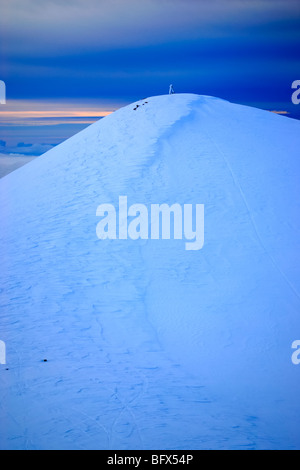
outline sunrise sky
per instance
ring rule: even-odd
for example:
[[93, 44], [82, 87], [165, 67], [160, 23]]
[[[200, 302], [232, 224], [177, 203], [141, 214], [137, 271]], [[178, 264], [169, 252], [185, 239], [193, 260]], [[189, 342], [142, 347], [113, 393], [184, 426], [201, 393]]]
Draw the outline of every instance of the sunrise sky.
[[87, 98], [103, 100], [103, 108], [100, 113], [105, 112], [117, 102], [130, 102], [147, 96], [167, 93], [169, 83], [173, 83], [176, 92], [190, 92], [220, 96], [233, 101], [264, 102], [281, 102], [290, 101], [291, 82], [298, 78], [300, 66], [300, 2], [296, 0], [86, 0], [0, 0], [0, 67], [0, 78], [6, 82], [8, 99], [37, 100], [50, 99], [62, 100]]
[[[49, 142], [56, 143], [76, 132], [86, 125], [126, 104], [150, 96], [168, 93], [169, 84], [173, 82], [175, 93], [193, 93], [217, 96], [234, 102], [286, 113], [291, 117], [300, 118], [300, 108], [291, 103], [291, 83], [300, 77], [300, 0], [65, 0], [0, 0], [0, 79], [6, 81], [7, 105], [0, 105], [0, 148], [7, 153], [19, 151], [18, 144], [47, 144], [42, 150], [49, 149]], [[41, 127], [39, 134], [33, 126]], [[27, 125], [27, 135], [23, 127]]]

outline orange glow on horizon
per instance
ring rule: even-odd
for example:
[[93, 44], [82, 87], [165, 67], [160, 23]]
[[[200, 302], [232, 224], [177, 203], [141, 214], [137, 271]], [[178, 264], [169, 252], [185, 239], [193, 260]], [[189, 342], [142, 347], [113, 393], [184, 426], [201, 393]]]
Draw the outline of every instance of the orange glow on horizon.
[[281, 111], [271, 110], [272, 113], [284, 115], [291, 114], [289, 112], [285, 111]]
[[97, 112], [93, 111], [68, 111], [70, 112], [64, 111], [2, 111], [1, 109], [0, 116], [3, 117], [24, 118], [28, 117], [30, 118], [53, 117], [53, 118], [58, 117], [63, 117], [67, 118], [74, 117], [104, 117], [112, 113], [114, 111], [101, 111]]
[[0, 117], [3, 121], [10, 120], [19, 120], [29, 118], [33, 119], [46, 118], [95, 118], [95, 119], [107, 116], [123, 105], [123, 103], [112, 104], [108, 104], [95, 100], [91, 100], [83, 101], [78, 103], [69, 101], [61, 102], [63, 101], [29, 100], [7, 100], [6, 105], [1, 105], [0, 110]]

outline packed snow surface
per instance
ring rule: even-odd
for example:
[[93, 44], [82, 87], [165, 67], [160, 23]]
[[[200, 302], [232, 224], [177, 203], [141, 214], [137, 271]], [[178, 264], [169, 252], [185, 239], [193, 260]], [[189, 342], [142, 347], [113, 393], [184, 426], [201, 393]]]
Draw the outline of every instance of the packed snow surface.
[[[1, 233], [0, 339], [6, 343], [6, 364], [0, 365], [0, 449], [268, 449], [300, 447], [300, 367], [291, 362], [293, 340], [300, 339], [300, 260], [299, 173], [300, 121], [206, 96], [182, 94], [149, 98], [123, 108], [94, 124], [27, 165], [0, 180]], [[129, 204], [205, 204], [205, 243], [200, 251], [185, 251], [184, 240], [99, 240], [96, 235], [98, 204], [110, 203], [116, 206], [121, 195], [127, 196]]]

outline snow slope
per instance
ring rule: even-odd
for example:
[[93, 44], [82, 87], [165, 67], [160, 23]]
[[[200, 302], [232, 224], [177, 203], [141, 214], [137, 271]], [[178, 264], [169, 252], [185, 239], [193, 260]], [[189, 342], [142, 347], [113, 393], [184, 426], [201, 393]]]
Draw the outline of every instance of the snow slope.
[[[0, 181], [1, 232], [0, 337], [7, 346], [7, 365], [0, 365], [0, 449], [256, 449], [299, 448], [300, 390], [300, 367], [292, 364], [292, 342], [300, 337], [299, 172], [300, 123], [295, 120], [211, 97], [184, 94], [149, 98], [121, 109], [96, 123]], [[103, 203], [118, 204], [118, 195], [128, 195], [128, 203], [203, 203], [205, 207], [205, 244], [201, 251], [184, 251], [184, 240], [99, 240], [96, 236], [96, 207]]]

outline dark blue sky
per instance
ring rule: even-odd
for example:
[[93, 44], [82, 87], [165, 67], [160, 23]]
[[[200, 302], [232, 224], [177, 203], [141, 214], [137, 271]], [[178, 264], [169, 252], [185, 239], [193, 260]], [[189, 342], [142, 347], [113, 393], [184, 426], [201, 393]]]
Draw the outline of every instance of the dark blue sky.
[[243, 103], [277, 103], [291, 107], [291, 83], [300, 77], [300, 0], [80, 0], [0, 0], [0, 50], [1, 58], [0, 78], [6, 82], [8, 98], [19, 99], [66, 99], [99, 98], [131, 101], [147, 96], [167, 93], [169, 83], [173, 83], [176, 92], [189, 92], [212, 95]]

